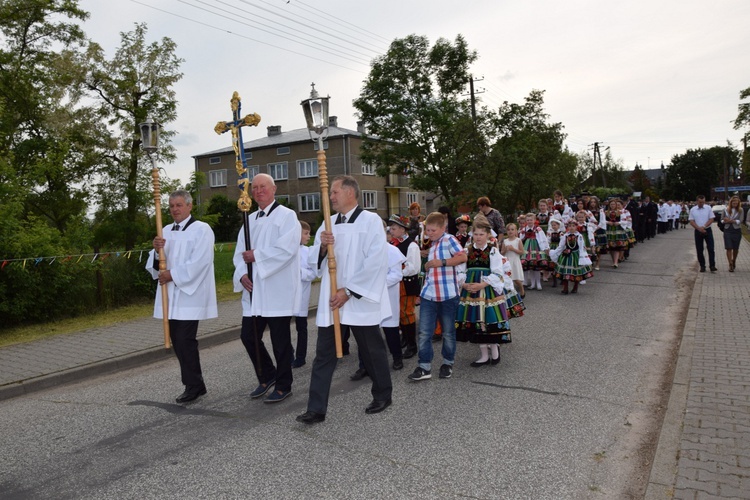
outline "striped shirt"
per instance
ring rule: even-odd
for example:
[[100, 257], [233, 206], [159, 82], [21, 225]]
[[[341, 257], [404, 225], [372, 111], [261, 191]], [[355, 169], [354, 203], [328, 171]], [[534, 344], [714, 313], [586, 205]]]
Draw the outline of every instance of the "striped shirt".
[[[425, 299], [440, 302], [453, 298], [459, 295], [459, 290], [456, 269], [454, 266], [441, 266], [425, 270], [424, 284], [420, 296]], [[454, 255], [464, 251], [456, 238], [448, 233], [444, 233], [438, 240], [432, 242], [429, 251], [427, 259], [428, 261], [436, 259], [449, 259]]]

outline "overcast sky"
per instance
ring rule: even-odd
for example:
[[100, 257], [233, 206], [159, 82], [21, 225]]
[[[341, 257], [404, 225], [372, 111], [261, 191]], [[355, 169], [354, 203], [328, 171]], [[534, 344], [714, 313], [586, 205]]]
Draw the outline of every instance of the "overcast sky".
[[[283, 131], [305, 127], [299, 101], [308, 97], [312, 81], [321, 93], [331, 95], [331, 114], [339, 116], [339, 126], [356, 129], [356, 115], [350, 102], [358, 96], [372, 59], [386, 51], [391, 40], [412, 34], [425, 35], [432, 41], [462, 34], [479, 56], [471, 71], [484, 81], [476, 83], [483, 104], [495, 108], [506, 101], [521, 103], [532, 89], [545, 90], [545, 107], [552, 121], [564, 124], [569, 149], [579, 154], [597, 140], [630, 169], [637, 163], [654, 169], [687, 149], [739, 143], [742, 133], [731, 126], [737, 115], [740, 90], [750, 87], [750, 29], [750, 0], [628, 0], [616, 2], [603, 0], [468, 0], [379, 0], [368, 2], [350, 0], [80, 0], [81, 7], [92, 14], [83, 26], [88, 37], [102, 45], [110, 58], [119, 44], [120, 32], [132, 30], [136, 22], [147, 22], [149, 42], [168, 36], [176, 42], [184, 76], [176, 87], [179, 119], [168, 126], [176, 130], [177, 162], [164, 167], [169, 176], [186, 182], [195, 165], [192, 156], [232, 145], [228, 133], [218, 137], [212, 129], [217, 121], [231, 119], [229, 100], [234, 90], [241, 94], [243, 115], [254, 111], [263, 117], [259, 127], [244, 130], [245, 142], [266, 135], [266, 126], [281, 125]], [[318, 30], [305, 28], [310, 19], [320, 23]]]

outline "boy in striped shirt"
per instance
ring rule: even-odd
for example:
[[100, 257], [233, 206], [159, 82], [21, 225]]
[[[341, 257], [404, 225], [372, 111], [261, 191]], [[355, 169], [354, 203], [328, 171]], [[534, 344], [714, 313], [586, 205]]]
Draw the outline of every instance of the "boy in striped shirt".
[[467, 262], [467, 256], [457, 239], [446, 232], [447, 221], [443, 213], [433, 212], [425, 220], [424, 233], [431, 241], [425, 268], [424, 284], [421, 291], [419, 326], [419, 365], [408, 378], [413, 381], [431, 379], [431, 364], [434, 354], [432, 344], [432, 335], [439, 320], [443, 334], [442, 353], [443, 361], [439, 374], [439, 378], [451, 378], [455, 355], [456, 345], [455, 322], [460, 293], [455, 266]]

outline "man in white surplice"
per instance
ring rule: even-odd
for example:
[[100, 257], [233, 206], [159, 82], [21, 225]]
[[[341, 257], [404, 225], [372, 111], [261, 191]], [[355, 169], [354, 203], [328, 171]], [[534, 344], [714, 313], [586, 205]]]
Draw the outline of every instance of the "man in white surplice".
[[[330, 193], [331, 207], [339, 213], [331, 218], [332, 232], [326, 232], [323, 224], [319, 229], [309, 255], [311, 265], [323, 272], [316, 321], [318, 328], [316, 355], [313, 363], [307, 412], [298, 416], [297, 421], [308, 424], [324, 421], [327, 410], [331, 383], [336, 363], [332, 309], [339, 309], [341, 325], [350, 327], [356, 341], [366, 370], [372, 380], [372, 401], [364, 411], [369, 414], [381, 412], [391, 404], [392, 386], [385, 344], [379, 325], [391, 315], [386, 283], [387, 265], [387, 245], [382, 220], [377, 215], [358, 206], [359, 187], [355, 179], [349, 176], [338, 176], [331, 185]], [[330, 276], [327, 267], [327, 246], [333, 244], [337, 267], [337, 291], [331, 296]]]
[[[245, 248], [244, 227], [240, 229], [234, 257], [234, 290], [242, 293], [243, 313], [241, 339], [253, 364], [259, 384], [249, 395], [253, 399], [262, 397], [275, 385], [275, 390], [263, 400], [266, 404], [284, 401], [292, 392], [292, 361], [293, 351], [290, 325], [291, 317], [297, 309], [297, 289], [300, 285], [299, 250], [301, 228], [294, 211], [275, 202], [276, 187], [273, 178], [267, 174], [256, 174], [252, 182], [252, 196], [259, 208], [249, 215], [250, 251]], [[266, 326], [268, 326], [276, 365], [272, 361], [262, 339]], [[252, 279], [248, 275], [248, 264], [252, 264]]]
[[[182, 382], [186, 391], [175, 400], [180, 403], [191, 401], [206, 393], [199, 357], [197, 334], [199, 320], [218, 317], [214, 272], [214, 232], [206, 223], [197, 220], [191, 216], [192, 198], [187, 191], [179, 190], [172, 193], [169, 198], [169, 207], [174, 223], [163, 227], [163, 238], [154, 238], [153, 249], [150, 253], [146, 268], [159, 283], [167, 285], [168, 295], [170, 335], [175, 354], [180, 364]], [[160, 286], [155, 295], [154, 318], [163, 318]], [[159, 274], [157, 251], [164, 247], [168, 269]]]

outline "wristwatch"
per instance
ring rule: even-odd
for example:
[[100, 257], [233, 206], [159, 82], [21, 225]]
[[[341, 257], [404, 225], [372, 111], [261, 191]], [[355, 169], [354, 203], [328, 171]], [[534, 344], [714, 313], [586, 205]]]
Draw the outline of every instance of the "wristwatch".
[[351, 298], [352, 294], [352, 292], [347, 288], [344, 289], [344, 290], [347, 297], [350, 298]]
[[442, 266], [445, 267], [446, 267], [447, 264], [446, 259], [442, 259]]

